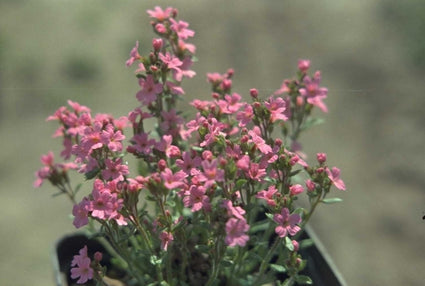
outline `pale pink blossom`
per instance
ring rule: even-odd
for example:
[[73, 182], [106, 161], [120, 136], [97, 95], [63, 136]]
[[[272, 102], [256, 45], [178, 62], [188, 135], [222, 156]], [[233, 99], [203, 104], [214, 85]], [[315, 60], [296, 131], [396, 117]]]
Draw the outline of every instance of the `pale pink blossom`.
[[340, 177], [340, 169], [336, 167], [334, 167], [330, 170], [329, 168], [326, 168], [326, 173], [327, 173], [329, 178], [331, 181], [335, 186], [337, 188], [341, 190], [346, 190], [346, 188], [345, 184], [341, 178]]
[[284, 100], [280, 97], [275, 98], [272, 96], [268, 99], [269, 100], [264, 102], [264, 104], [267, 109], [270, 113], [270, 121], [273, 122], [280, 120], [284, 121], [288, 120], [288, 118], [285, 113], [286, 108], [286, 104]]
[[123, 165], [122, 163], [122, 159], [110, 160], [112, 159], [107, 158], [105, 161], [105, 166], [106, 168], [102, 171], [102, 175], [105, 180], [115, 180], [122, 181], [124, 180], [124, 176], [129, 174], [129, 170], [127, 165]]
[[90, 202], [86, 197], [78, 204], [74, 205], [72, 212], [72, 213], [74, 217], [73, 225], [77, 228], [79, 228], [83, 226], [88, 224], [88, 218]]
[[226, 231], [225, 243], [229, 246], [232, 247], [239, 246], [244, 247], [249, 239], [249, 236], [245, 233], [249, 230], [249, 226], [247, 223], [245, 219], [230, 218], [226, 223], [225, 229]]
[[310, 60], [303, 59], [299, 59], [301, 60], [298, 60], [298, 68], [301, 72], [306, 73], [310, 66]]
[[161, 247], [164, 251], [167, 251], [168, 247], [170, 243], [170, 242], [174, 240], [172, 233], [164, 231], [160, 233]]
[[210, 211], [211, 209], [210, 199], [209, 198], [206, 194], [206, 187], [202, 186], [191, 185], [188, 191], [186, 196], [183, 199], [184, 206], [190, 208], [192, 212], [196, 212], [202, 209], [206, 211]]
[[140, 42], [136, 41], [136, 45], [133, 48], [130, 53], [130, 57], [126, 62], [126, 66], [131, 66], [134, 62], [135, 61], [141, 58], [140, 54], [138, 52], [139, 43]]
[[136, 95], [137, 99], [142, 103], [146, 105], [148, 105], [152, 103], [152, 102], [156, 100], [158, 94], [160, 94], [163, 90], [162, 84], [160, 83], [155, 83], [154, 78], [152, 75], [147, 75], [146, 79], [140, 78], [139, 83], [142, 88]]
[[89, 280], [93, 278], [93, 275], [94, 271], [91, 267], [91, 261], [89, 257], [87, 255], [87, 246], [84, 246], [84, 248], [80, 250], [79, 255], [75, 255], [71, 264], [71, 266], [75, 266], [71, 269], [71, 278], [74, 279], [80, 278], [77, 281], [78, 284], [83, 284], [87, 282]]
[[327, 88], [320, 87], [321, 76], [319, 71], [318, 71], [314, 74], [313, 78], [308, 77], [310, 76], [305, 76], [303, 80], [305, 87], [299, 89], [300, 94], [306, 99], [308, 103], [316, 106], [320, 108], [323, 112], [327, 112], [328, 110], [326, 106], [323, 102], [322, 100], [326, 98], [327, 96], [327, 92], [328, 92]]
[[283, 208], [281, 212], [281, 214], [275, 214], [273, 219], [278, 225], [275, 229], [275, 231], [278, 235], [280, 237], [284, 237], [288, 235], [288, 234], [292, 236], [296, 234], [297, 232], [301, 230], [301, 229], [298, 225], [301, 221], [301, 217], [297, 214], [291, 214], [291, 216], [288, 208]]
[[187, 174], [181, 170], [180, 170], [175, 173], [173, 173], [171, 169], [167, 168], [165, 168], [163, 172], [161, 172], [160, 176], [164, 182], [164, 186], [168, 189], [173, 189], [180, 188], [184, 186], [184, 180], [187, 176]]
[[267, 190], [263, 190], [259, 192], [256, 194], [256, 198], [262, 199], [265, 200], [268, 205], [273, 207], [276, 206], [276, 201], [274, 198], [274, 196], [277, 192], [278, 191], [274, 185], [271, 185]]
[[238, 219], [242, 220], [244, 219], [243, 215], [244, 216], [246, 212], [242, 207], [238, 206], [233, 206], [232, 200], [224, 199], [222, 205], [227, 211], [228, 216], [234, 217]]
[[169, 18], [170, 17], [172, 12], [173, 12], [173, 8], [169, 7], [168, 7], [164, 10], [160, 7], [155, 5], [154, 10], [147, 10], [148, 15], [152, 18], [156, 19], [159, 21], [163, 21]]
[[192, 30], [188, 29], [189, 24], [187, 22], [179, 20], [180, 21], [177, 21], [172, 18], [170, 18], [171, 25], [171, 29], [176, 32], [179, 38], [183, 40], [185, 40], [190, 37], [193, 37], [195, 34], [196, 33]]

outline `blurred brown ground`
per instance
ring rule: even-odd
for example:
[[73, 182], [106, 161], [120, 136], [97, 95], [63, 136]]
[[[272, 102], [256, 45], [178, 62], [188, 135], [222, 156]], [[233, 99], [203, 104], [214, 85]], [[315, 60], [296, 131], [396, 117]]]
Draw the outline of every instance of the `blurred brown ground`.
[[[197, 34], [193, 41], [197, 46], [196, 78], [185, 82], [187, 102], [192, 98], [210, 96], [205, 77], [206, 72], [223, 72], [231, 66], [235, 69], [234, 89], [247, 97], [250, 88], [255, 87], [266, 97], [279, 87], [283, 78], [293, 77], [299, 57], [312, 59], [312, 69], [322, 70], [323, 83], [329, 90], [329, 114], [317, 114], [326, 119], [326, 124], [317, 127], [301, 137], [306, 152], [313, 157], [316, 152], [327, 152], [330, 164], [340, 166], [348, 191], [334, 194], [345, 199], [343, 203], [320, 208], [312, 223], [349, 285], [425, 285], [425, 222], [421, 218], [425, 214], [424, 117], [425, 59], [423, 33], [425, 12], [421, 1], [346, 0], [334, 1], [253, 1], [159, 1], [162, 6], [173, 5], [179, 9], [181, 19], [188, 21]], [[24, 1], [2, 0], [0, 4], [0, 185], [0, 285], [10, 286], [23, 285], [53, 285], [50, 251], [55, 240], [63, 234], [74, 231], [69, 216], [71, 205], [63, 198], [51, 198], [54, 189], [46, 184], [41, 189], [33, 190], [34, 171], [40, 167], [39, 156], [52, 149], [58, 153], [60, 142], [50, 137], [57, 125], [43, 121], [68, 99], [90, 106], [94, 112], [106, 112], [117, 116], [124, 115], [134, 107], [137, 86], [132, 70], [125, 68], [124, 63], [136, 40], [140, 40], [143, 54], [149, 49], [152, 35], [145, 10], [159, 3], [154, 1]]]

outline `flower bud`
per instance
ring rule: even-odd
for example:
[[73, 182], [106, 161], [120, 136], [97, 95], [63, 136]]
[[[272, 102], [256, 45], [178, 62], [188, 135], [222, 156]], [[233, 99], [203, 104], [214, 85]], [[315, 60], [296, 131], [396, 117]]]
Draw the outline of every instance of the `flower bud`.
[[152, 40], [152, 44], [155, 52], [159, 52], [161, 49], [163, 45], [163, 40], [160, 38], [155, 38]]
[[299, 108], [300, 107], [304, 105], [304, 100], [301, 96], [297, 96], [296, 100], [296, 104]]
[[309, 179], [305, 181], [305, 183], [308, 191], [311, 192], [315, 190], [315, 183]]
[[317, 153], [316, 158], [317, 156], [317, 162], [318, 160], [319, 164], [322, 164], [326, 162], [327, 157], [325, 153]]
[[229, 79], [233, 76], [234, 72], [234, 69], [230, 68], [229, 68], [226, 73], [227, 74], [227, 78], [229, 78]]
[[280, 138], [276, 138], [275, 141], [275, 145], [279, 147], [282, 146], [282, 142], [283, 143], [281, 139]]
[[160, 159], [162, 160], [159, 160], [158, 165], [158, 167], [160, 171], [164, 171], [167, 166], [167, 164], [165, 160], [164, 159]]
[[324, 168], [320, 167], [316, 169], [316, 173], [320, 174], [324, 172]]
[[222, 89], [225, 90], [230, 90], [232, 86], [232, 80], [228, 79], [224, 79], [222, 83], [221, 84]]
[[251, 97], [256, 98], [258, 97], [258, 90], [254, 88], [252, 88], [251, 90], [250, 88], [250, 93]]
[[289, 189], [292, 196], [295, 196], [303, 192], [304, 190], [304, 188], [299, 184], [295, 184], [297, 185], [290, 186]]
[[101, 261], [103, 256], [101, 252], [96, 252], [94, 255], [94, 260], [98, 262], [99, 262]]
[[211, 161], [213, 157], [213, 155], [211, 151], [207, 150], [202, 153], [202, 158], [205, 160]]
[[299, 244], [296, 240], [292, 240], [292, 243], [294, 247], [294, 252], [297, 252], [299, 249]]
[[306, 73], [310, 66], [310, 60], [300, 59], [298, 62], [298, 68], [301, 72]]

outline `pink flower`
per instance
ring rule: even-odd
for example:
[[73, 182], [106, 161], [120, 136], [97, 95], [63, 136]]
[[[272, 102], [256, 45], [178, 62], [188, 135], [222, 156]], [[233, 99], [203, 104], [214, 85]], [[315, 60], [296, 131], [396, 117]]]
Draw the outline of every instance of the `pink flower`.
[[315, 190], [316, 186], [314, 182], [312, 180], [308, 179], [305, 183], [308, 191], [311, 192]]
[[171, 169], [167, 168], [162, 172], [161, 173], [161, 177], [164, 182], [164, 186], [168, 189], [172, 190], [170, 189], [180, 188], [184, 186], [184, 180], [187, 176], [187, 174], [181, 170], [175, 173], [172, 172]]
[[171, 25], [171, 29], [176, 32], [179, 38], [183, 40], [185, 40], [190, 37], [193, 37], [195, 34], [196, 33], [192, 30], [188, 29], [189, 24], [187, 22], [179, 20], [180, 21], [177, 21], [172, 18], [170, 19]]
[[211, 161], [211, 162], [207, 160], [202, 161], [202, 163], [201, 163], [203, 171], [199, 173], [198, 178], [200, 182], [203, 182], [205, 187], [207, 188], [211, 186], [216, 182], [220, 182], [224, 181], [224, 170], [217, 168], [218, 162], [217, 158]]
[[167, 251], [168, 246], [170, 242], [174, 240], [172, 233], [164, 231], [160, 233], [161, 247], [164, 251]]
[[200, 166], [202, 161], [202, 159], [198, 156], [196, 156], [193, 158], [192, 159], [191, 152], [185, 151], [184, 153], [183, 151], [182, 159], [177, 159], [176, 161], [176, 165], [180, 167], [185, 173], [190, 174], [191, 170]]
[[288, 120], [288, 118], [285, 113], [286, 108], [286, 104], [284, 100], [280, 97], [275, 98], [272, 96], [264, 103], [266, 108], [267, 108], [270, 113], [270, 121], [273, 122], [280, 120], [284, 121]]
[[341, 190], [346, 190], [345, 184], [341, 178], [340, 177], [340, 169], [336, 167], [333, 167], [330, 171], [329, 168], [326, 168], [326, 173], [327, 173], [329, 178], [331, 181], [335, 186], [337, 188]]
[[108, 180], [115, 180], [122, 181], [124, 180], [124, 176], [129, 174], [128, 166], [126, 165], [122, 165], [122, 160], [121, 158], [114, 161], [110, 159], [106, 159], [105, 162], [106, 169], [102, 171], [102, 173], [103, 179]]
[[295, 184], [297, 185], [293, 185], [289, 187], [290, 193], [293, 196], [297, 195], [303, 192], [304, 190], [303, 186], [299, 184]]
[[159, 21], [163, 21], [169, 18], [170, 17], [173, 10], [173, 8], [169, 7], [168, 7], [164, 10], [162, 10], [162, 8], [158, 6], [156, 6], [155, 5], [154, 10], [147, 10], [147, 12], [151, 18], [154, 18], [158, 20]]
[[134, 150], [139, 154], [149, 155], [150, 154], [152, 150], [152, 145], [153, 147], [155, 143], [155, 139], [149, 139], [149, 135], [146, 133], [142, 133], [140, 134], [136, 134], [130, 141], [134, 144], [130, 147], [134, 148], [130, 150]]
[[263, 177], [267, 176], [266, 175], [266, 170], [259, 165], [261, 164], [255, 163], [250, 163], [249, 170], [246, 172], [248, 177], [252, 179], [257, 181], [261, 181]]
[[134, 62], [135, 61], [141, 58], [141, 57], [138, 52], [139, 43], [140, 42], [136, 41], [136, 45], [133, 48], [130, 53], [130, 57], [126, 62], [126, 66], [131, 66]]
[[88, 218], [90, 202], [85, 196], [81, 202], [73, 207], [72, 213], [74, 217], [73, 225], [77, 228], [79, 228], [83, 226], [88, 224]]
[[191, 57], [187, 56], [188, 57], [185, 57], [181, 63], [182, 64], [178, 66], [178, 69], [175, 69], [174, 72], [173, 76], [175, 80], [179, 82], [182, 81], [183, 76], [190, 78], [194, 77], [196, 74], [196, 72], [190, 69], [193, 63]]
[[245, 219], [230, 218], [227, 222], [225, 227], [226, 233], [225, 242], [228, 246], [233, 247], [238, 245], [239, 246], [244, 247], [249, 239], [249, 236], [245, 233], [249, 230], [249, 226], [247, 223]]
[[87, 282], [89, 280], [93, 278], [93, 272], [94, 272], [90, 265], [91, 264], [91, 260], [90, 259], [87, 255], [87, 246], [84, 246], [84, 248], [80, 250], [79, 255], [75, 255], [74, 257], [71, 265], [76, 267], [71, 268], [71, 279], [75, 279], [79, 278], [77, 282], [79, 284], [83, 284]]
[[160, 83], [155, 83], [154, 79], [152, 75], [147, 75], [146, 79], [140, 78], [139, 83], [142, 88], [136, 95], [137, 99], [142, 103], [146, 105], [148, 105], [155, 101], [157, 97], [157, 94], [160, 94], [163, 90], [162, 84]]
[[113, 126], [112, 124], [108, 124], [105, 129], [105, 130], [102, 131], [101, 136], [102, 143], [107, 146], [108, 146], [109, 150], [113, 152], [120, 152], [122, 149], [122, 143], [121, 143], [125, 138], [125, 137], [120, 130], [115, 131]]
[[225, 95], [225, 100], [219, 100], [217, 103], [220, 108], [220, 111], [225, 114], [231, 114], [235, 113], [241, 108], [243, 104], [241, 103], [240, 102], [241, 97], [238, 93], [234, 93], [231, 95]]
[[281, 89], [276, 90], [274, 93], [274, 95], [279, 95], [285, 93], [290, 92], [290, 88], [288, 87], [289, 81], [290, 80], [284, 80], [280, 88]]
[[159, 57], [164, 64], [166, 65], [167, 69], [173, 70], [174, 71], [178, 73], [181, 72], [181, 68], [180, 68], [183, 64], [183, 62], [177, 57], [167, 52], [165, 55], [161, 53], [160, 52]]
[[307, 102], [320, 108], [323, 112], [327, 112], [328, 111], [326, 105], [321, 101], [326, 98], [328, 90], [325, 88], [319, 86], [321, 79], [321, 77], [320, 72], [316, 72], [313, 77], [312, 79], [308, 76], [304, 76], [303, 82], [305, 86], [305, 88], [300, 88], [299, 91], [301, 95], [302, 96], [307, 99]]
[[274, 185], [272, 185], [266, 190], [268, 191], [264, 190], [261, 191], [256, 194], [256, 198], [263, 199], [267, 202], [268, 205], [273, 207], [276, 206], [276, 202], [274, 198], [273, 199], [274, 194], [278, 191]]
[[187, 195], [183, 198], [183, 202], [185, 207], [191, 207], [191, 211], [194, 212], [204, 209], [205, 211], [209, 211], [211, 210], [211, 206], [209, 197], [205, 194], [207, 192], [206, 191], [205, 187], [201, 186], [191, 185]]
[[233, 205], [232, 201], [225, 199], [227, 200], [223, 200], [222, 206], [225, 208], [226, 208], [228, 216], [232, 216], [240, 220], [242, 220], [244, 219], [243, 215], [246, 213], [244, 209], [239, 206], [233, 206]]
[[298, 68], [301, 72], [306, 73], [310, 66], [310, 60], [300, 59], [298, 62]]
[[181, 153], [180, 154], [180, 150], [177, 146], [173, 145], [172, 146], [173, 136], [171, 135], [163, 135], [162, 140], [158, 143], [155, 146], [156, 149], [160, 151], [165, 153], [168, 158], [175, 157], [179, 157]]
[[287, 208], [283, 208], [281, 212], [281, 214], [275, 214], [273, 218], [275, 222], [279, 224], [275, 229], [275, 231], [278, 235], [280, 237], [284, 237], [288, 235], [288, 234], [292, 236], [296, 234], [301, 228], [295, 224], [299, 224], [301, 222], [301, 218], [298, 214], [294, 214], [290, 215], [289, 213], [289, 209]]
[[255, 130], [251, 130], [247, 133], [251, 136], [251, 138], [250, 142], [253, 142], [260, 151], [261, 153], [266, 154], [272, 152], [272, 148], [268, 145], [262, 137], [256, 133], [260, 131], [256, 128], [253, 129]]
[[237, 113], [236, 118], [239, 122], [239, 127], [243, 127], [250, 123], [252, 119], [254, 116], [254, 114], [252, 106], [248, 104], [245, 104], [244, 109], [241, 111]]

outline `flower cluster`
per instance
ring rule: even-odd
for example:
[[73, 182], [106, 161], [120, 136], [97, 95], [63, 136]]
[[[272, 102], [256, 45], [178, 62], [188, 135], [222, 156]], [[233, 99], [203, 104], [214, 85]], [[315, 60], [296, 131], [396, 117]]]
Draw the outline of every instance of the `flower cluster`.
[[[73, 201], [74, 227], [79, 228], [89, 225], [92, 232], [107, 237], [107, 242], [119, 254], [117, 258], [136, 286], [157, 282], [161, 285], [211, 285], [217, 281], [233, 285], [256, 285], [277, 279], [275, 268], [270, 267], [272, 258], [287, 272], [291, 281], [307, 279], [299, 272], [306, 266], [299, 252], [298, 236], [319, 204], [339, 201], [326, 198], [332, 186], [345, 191], [338, 167], [328, 168], [326, 154], [317, 153], [317, 162], [309, 166], [298, 141], [301, 133], [318, 122], [310, 116], [315, 106], [327, 113], [327, 108], [323, 101], [327, 95], [327, 89], [320, 86], [321, 74], [317, 72], [310, 76], [310, 60], [299, 60], [296, 79], [284, 80], [278, 91], [264, 97], [254, 88], [249, 91], [250, 102], [245, 101], [239, 93], [232, 91], [234, 71], [230, 69], [223, 74], [209, 73], [206, 80], [211, 84], [211, 100], [194, 99], [191, 103], [197, 113], [191, 121], [186, 119], [189, 115], [176, 110], [176, 102], [185, 92], [181, 86], [183, 79], [196, 76], [191, 69], [194, 58], [195, 46], [187, 41], [195, 35], [187, 22], [177, 19], [177, 9], [156, 7], [147, 11], [157, 38], [153, 38], [151, 50], [146, 56], [139, 55], [139, 42], [131, 51], [126, 66], [138, 65], [135, 71], [140, 89], [136, 95], [138, 106], [127, 115], [117, 119], [107, 114], [92, 115], [90, 109], [75, 102], [68, 101], [69, 107], [61, 107], [47, 120], [57, 120], [60, 126], [55, 133], [55, 137], [62, 137], [64, 148], [60, 155], [70, 163], [54, 164], [52, 152], [42, 157], [43, 168], [36, 173], [36, 188], [46, 179]], [[87, 248], [83, 248], [72, 262], [71, 278], [79, 278], [77, 283], [84, 283], [89, 279], [103, 280], [87, 255]], [[93, 183], [72, 187], [67, 174], [69, 170], [76, 170]], [[296, 202], [300, 195], [307, 195], [310, 208], [300, 208]], [[138, 170], [130, 171], [125, 156], [135, 157]], [[77, 200], [77, 190], [89, 188], [90, 193]], [[146, 118], [156, 120], [155, 128], [149, 128]], [[93, 227], [92, 222], [97, 222], [100, 227]]]

